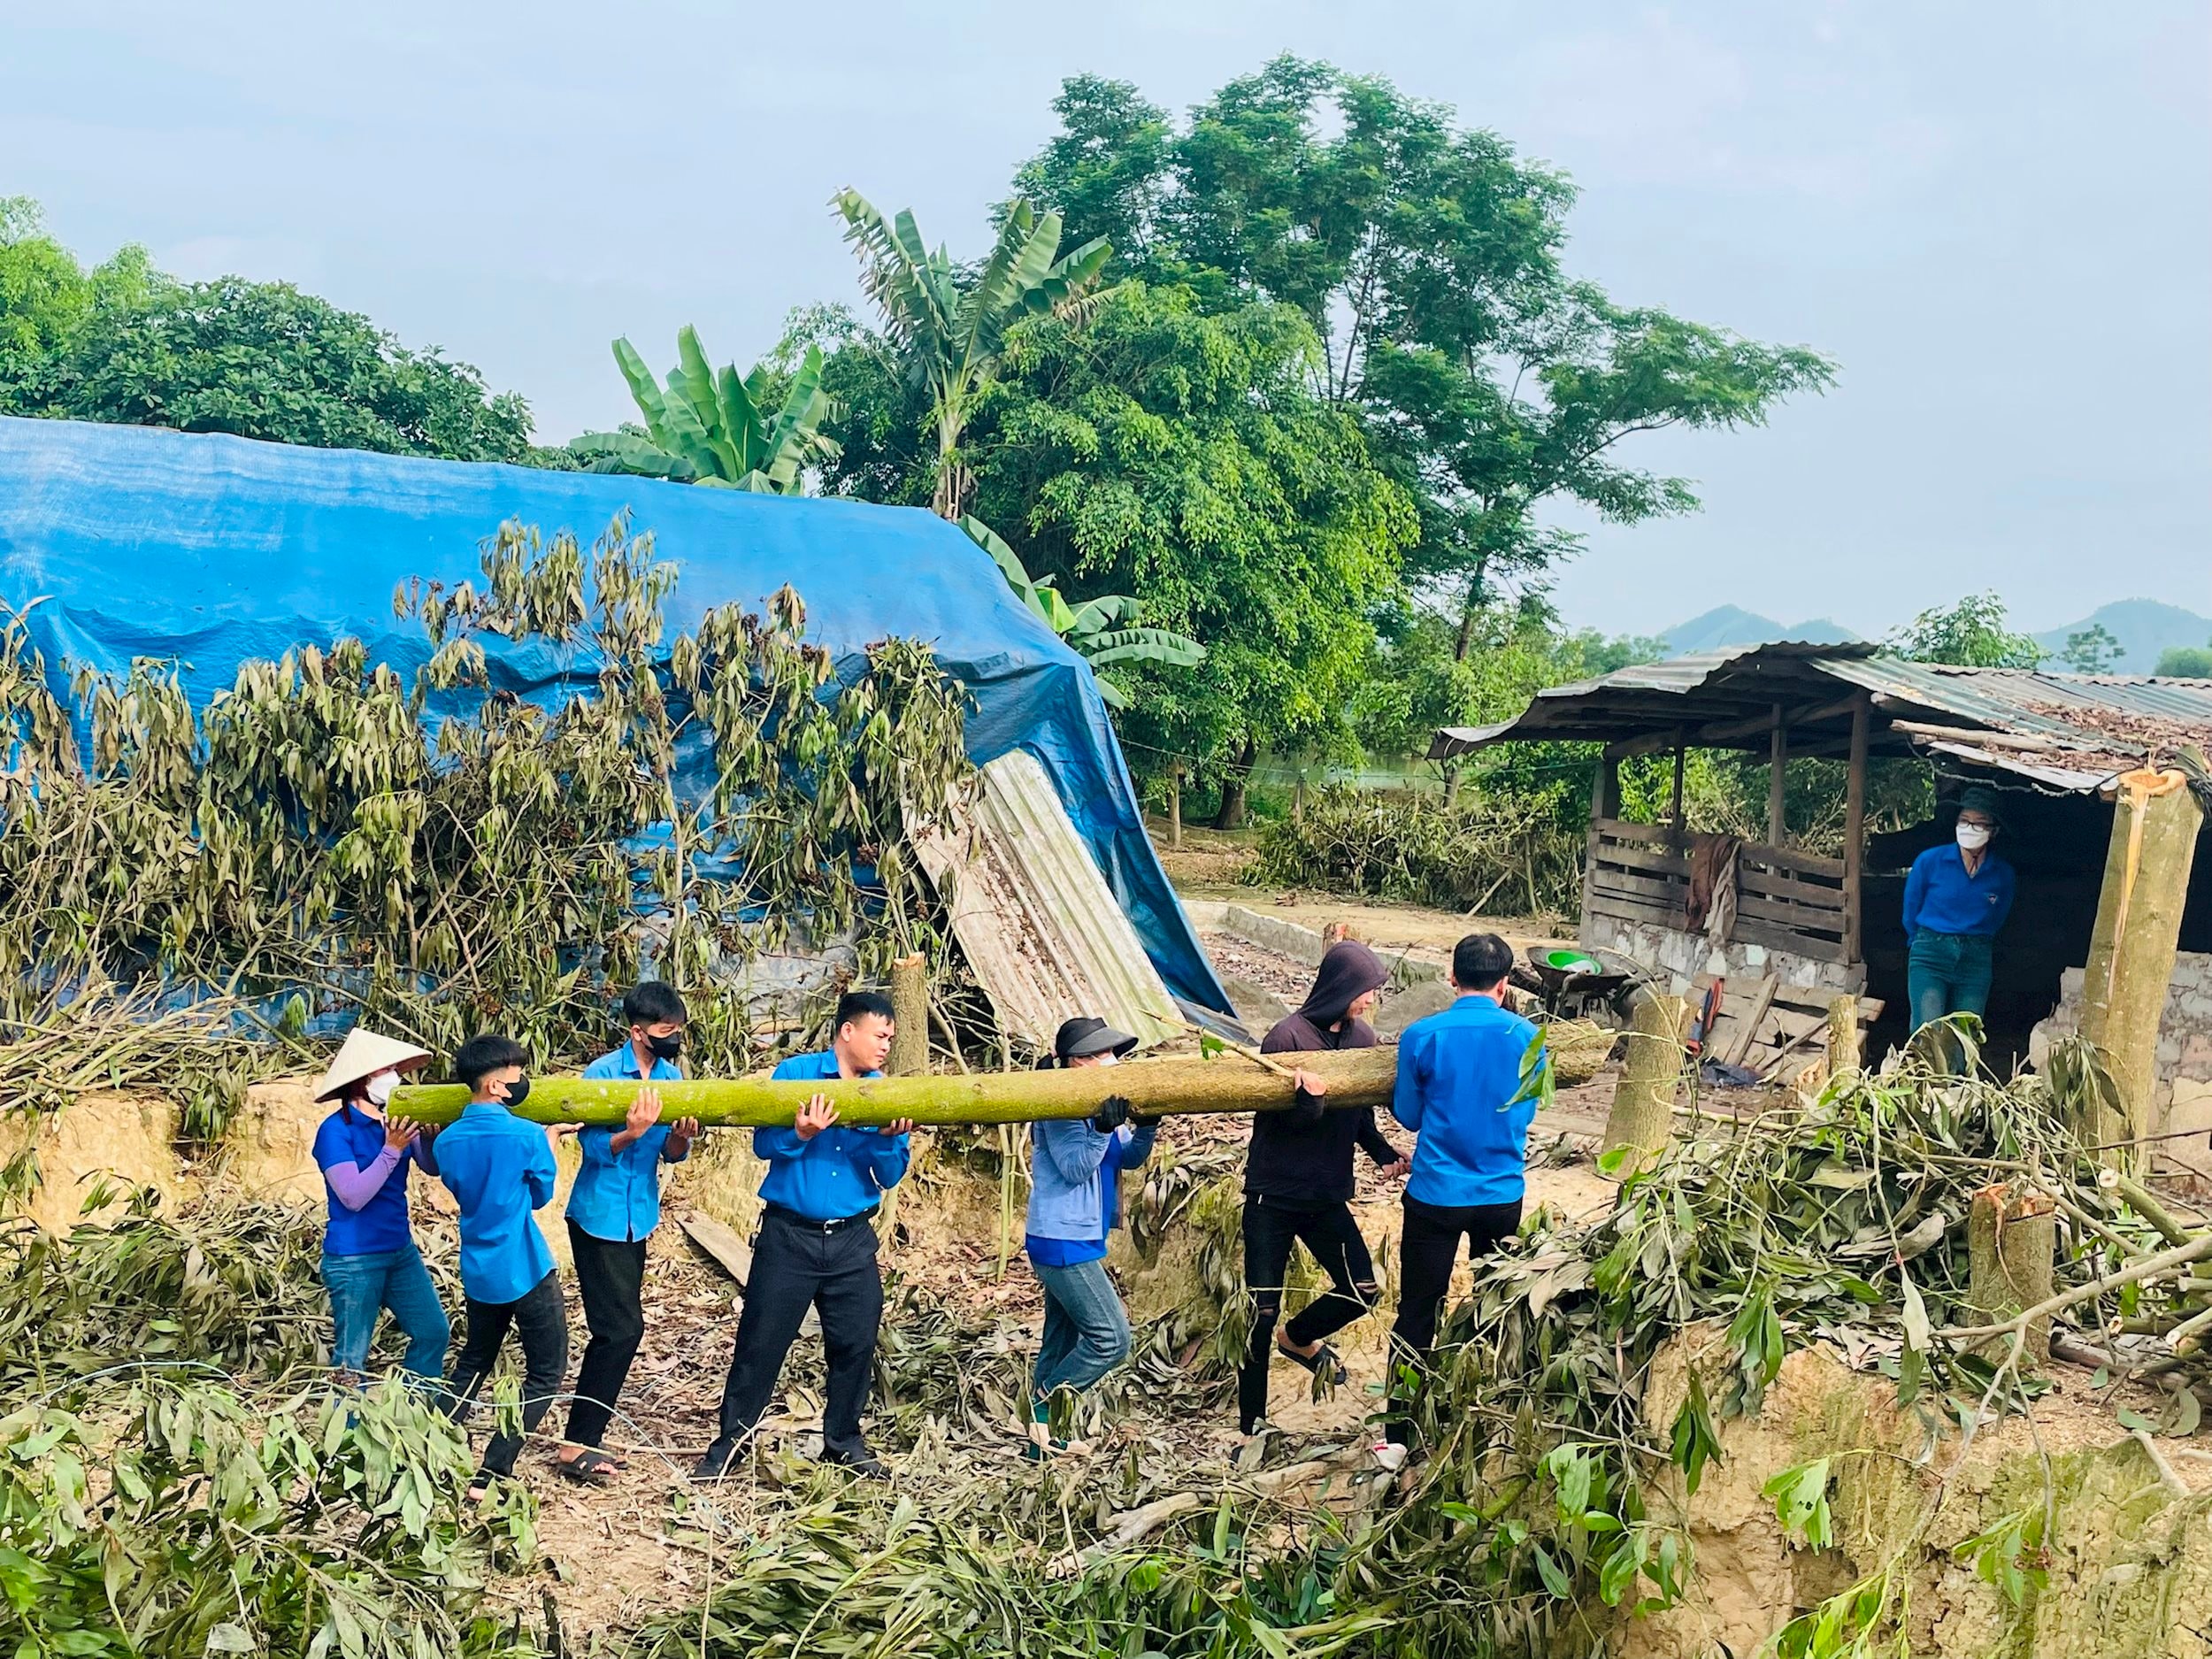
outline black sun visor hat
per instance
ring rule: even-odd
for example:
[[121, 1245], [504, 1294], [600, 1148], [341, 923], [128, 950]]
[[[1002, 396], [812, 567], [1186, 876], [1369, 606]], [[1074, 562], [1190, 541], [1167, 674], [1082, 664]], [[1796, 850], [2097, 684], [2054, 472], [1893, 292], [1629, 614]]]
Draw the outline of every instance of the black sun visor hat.
[[1139, 1039], [1113, 1028], [1096, 1018], [1082, 1017], [1064, 1021], [1055, 1038], [1055, 1056], [1063, 1062], [1110, 1052], [1120, 1058], [1138, 1047]]

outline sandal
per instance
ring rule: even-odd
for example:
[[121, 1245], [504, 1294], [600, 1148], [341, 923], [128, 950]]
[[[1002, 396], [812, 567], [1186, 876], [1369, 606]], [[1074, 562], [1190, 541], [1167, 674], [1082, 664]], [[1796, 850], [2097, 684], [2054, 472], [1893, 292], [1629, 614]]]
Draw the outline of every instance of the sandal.
[[1335, 1386], [1342, 1386], [1348, 1381], [1348, 1371], [1335, 1350], [1326, 1342], [1320, 1343], [1312, 1356], [1302, 1355], [1279, 1340], [1276, 1344], [1279, 1353], [1306, 1371], [1317, 1376], [1325, 1376], [1325, 1379]]
[[604, 1486], [613, 1484], [616, 1474], [621, 1466], [618, 1460], [598, 1448], [585, 1448], [575, 1458], [556, 1458], [556, 1469], [562, 1478], [580, 1485]]

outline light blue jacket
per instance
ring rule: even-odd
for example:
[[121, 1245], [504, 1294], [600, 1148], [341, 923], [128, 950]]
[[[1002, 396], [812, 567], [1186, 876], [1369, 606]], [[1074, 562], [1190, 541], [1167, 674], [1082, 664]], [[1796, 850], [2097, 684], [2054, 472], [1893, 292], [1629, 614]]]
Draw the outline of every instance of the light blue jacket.
[[1134, 1169], [1147, 1162], [1156, 1137], [1157, 1125], [1125, 1126], [1109, 1135], [1095, 1131], [1086, 1119], [1038, 1121], [1032, 1125], [1033, 1159], [1032, 1185], [1025, 1232], [1032, 1237], [1085, 1241], [1102, 1240], [1107, 1233], [1102, 1170], [1111, 1152], [1117, 1169]]

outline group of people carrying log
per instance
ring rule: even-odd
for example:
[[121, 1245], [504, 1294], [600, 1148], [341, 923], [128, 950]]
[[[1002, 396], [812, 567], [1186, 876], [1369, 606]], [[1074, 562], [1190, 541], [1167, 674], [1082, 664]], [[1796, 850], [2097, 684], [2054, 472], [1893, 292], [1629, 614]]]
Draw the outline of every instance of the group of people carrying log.
[[[531, 1087], [521, 1046], [497, 1033], [470, 1038], [452, 1063], [469, 1103], [441, 1131], [386, 1111], [403, 1075], [428, 1064], [425, 1050], [357, 1028], [333, 1061], [318, 1098], [337, 1102], [314, 1141], [329, 1201], [322, 1274], [332, 1301], [334, 1368], [358, 1380], [380, 1315], [389, 1312], [404, 1339], [403, 1373], [462, 1417], [513, 1333], [523, 1358], [519, 1431], [495, 1430], [469, 1494], [475, 1501], [513, 1472], [521, 1445], [563, 1396], [570, 1337], [559, 1273], [534, 1214], [554, 1197], [558, 1143], [573, 1136], [581, 1153], [565, 1219], [588, 1335], [555, 1467], [568, 1480], [604, 1486], [623, 1468], [605, 1438], [643, 1336], [647, 1241], [661, 1219], [661, 1165], [687, 1159], [702, 1130], [695, 1119], [664, 1122], [657, 1083], [680, 1079], [687, 1008], [672, 987], [647, 981], [623, 1000], [626, 1040], [583, 1075], [639, 1084], [621, 1125], [540, 1125], [517, 1115]], [[1325, 1078], [1296, 1069], [1293, 1104], [1256, 1116], [1244, 1181], [1243, 1244], [1253, 1321], [1239, 1384], [1239, 1425], [1248, 1436], [1263, 1425], [1271, 1363], [1278, 1356], [1337, 1383], [1348, 1374], [1328, 1338], [1379, 1306], [1381, 1287], [1351, 1205], [1357, 1150], [1405, 1186], [1393, 1369], [1417, 1376], [1428, 1356], [1463, 1240], [1479, 1255], [1518, 1228], [1532, 1095], [1523, 1072], [1535, 1028], [1504, 1005], [1512, 949], [1494, 934], [1473, 934], [1453, 952], [1451, 1006], [1408, 1027], [1400, 1043], [1391, 1116], [1418, 1137], [1409, 1156], [1394, 1147], [1368, 1104], [1331, 1108]], [[911, 1122], [846, 1125], [826, 1094], [814, 1094], [787, 1125], [753, 1130], [763, 1208], [713, 1440], [692, 1471], [702, 1481], [731, 1474], [751, 1444], [808, 1311], [818, 1317], [827, 1371], [822, 1458], [869, 1479], [888, 1476], [862, 1429], [884, 1301], [874, 1225], [883, 1198], [908, 1172]], [[1089, 1117], [1033, 1122], [1025, 1249], [1045, 1296], [1025, 1452], [1037, 1459], [1069, 1449], [1051, 1428], [1055, 1397], [1091, 1389], [1129, 1354], [1131, 1324], [1105, 1263], [1123, 1176], [1149, 1158], [1160, 1122], [1110, 1092]], [[1365, 945], [1346, 941], [1327, 950], [1308, 1000], [1266, 1035], [1263, 1054], [1293, 1056], [1377, 1045], [1369, 1019], [1389, 972]], [[414, 1167], [445, 1184], [457, 1204], [465, 1340], [449, 1371], [450, 1325], [411, 1233], [406, 1183]], [[880, 1076], [896, 1030], [888, 998], [852, 990], [836, 1006], [830, 1048], [783, 1061], [775, 1079], [824, 1080]], [[1046, 1066], [1113, 1067], [1138, 1041], [1088, 1017], [1064, 1023]], [[1330, 1286], [1286, 1325], [1278, 1324], [1292, 1248], [1302, 1240]], [[1378, 1457], [1401, 1463], [1410, 1437], [1402, 1401], [1394, 1402]]]

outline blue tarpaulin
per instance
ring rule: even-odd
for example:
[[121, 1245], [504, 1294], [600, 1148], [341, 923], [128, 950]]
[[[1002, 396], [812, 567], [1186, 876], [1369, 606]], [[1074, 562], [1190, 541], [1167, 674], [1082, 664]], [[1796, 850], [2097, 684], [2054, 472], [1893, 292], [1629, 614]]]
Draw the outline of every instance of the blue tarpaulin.
[[[1018, 747], [1041, 762], [1170, 988], [1186, 1000], [1221, 1011], [1229, 1006], [1142, 830], [1134, 790], [1089, 669], [1019, 603], [988, 556], [957, 528], [925, 511], [827, 499], [788, 498], [651, 480], [304, 448], [148, 428], [0, 417], [0, 603], [30, 611], [31, 634], [56, 673], [62, 660], [119, 675], [138, 657], [175, 661], [196, 708], [234, 682], [241, 663], [349, 635], [407, 677], [428, 655], [420, 625], [393, 617], [394, 588], [407, 579], [480, 581], [479, 546], [509, 518], [591, 542], [622, 509], [680, 574], [667, 610], [672, 629], [693, 630], [710, 605], [756, 607], [787, 581], [806, 602], [808, 634], [851, 672], [869, 643], [894, 634], [926, 641], [976, 700], [966, 726], [967, 750], [979, 765]], [[554, 701], [573, 657], [554, 646], [485, 637], [495, 686]]]

